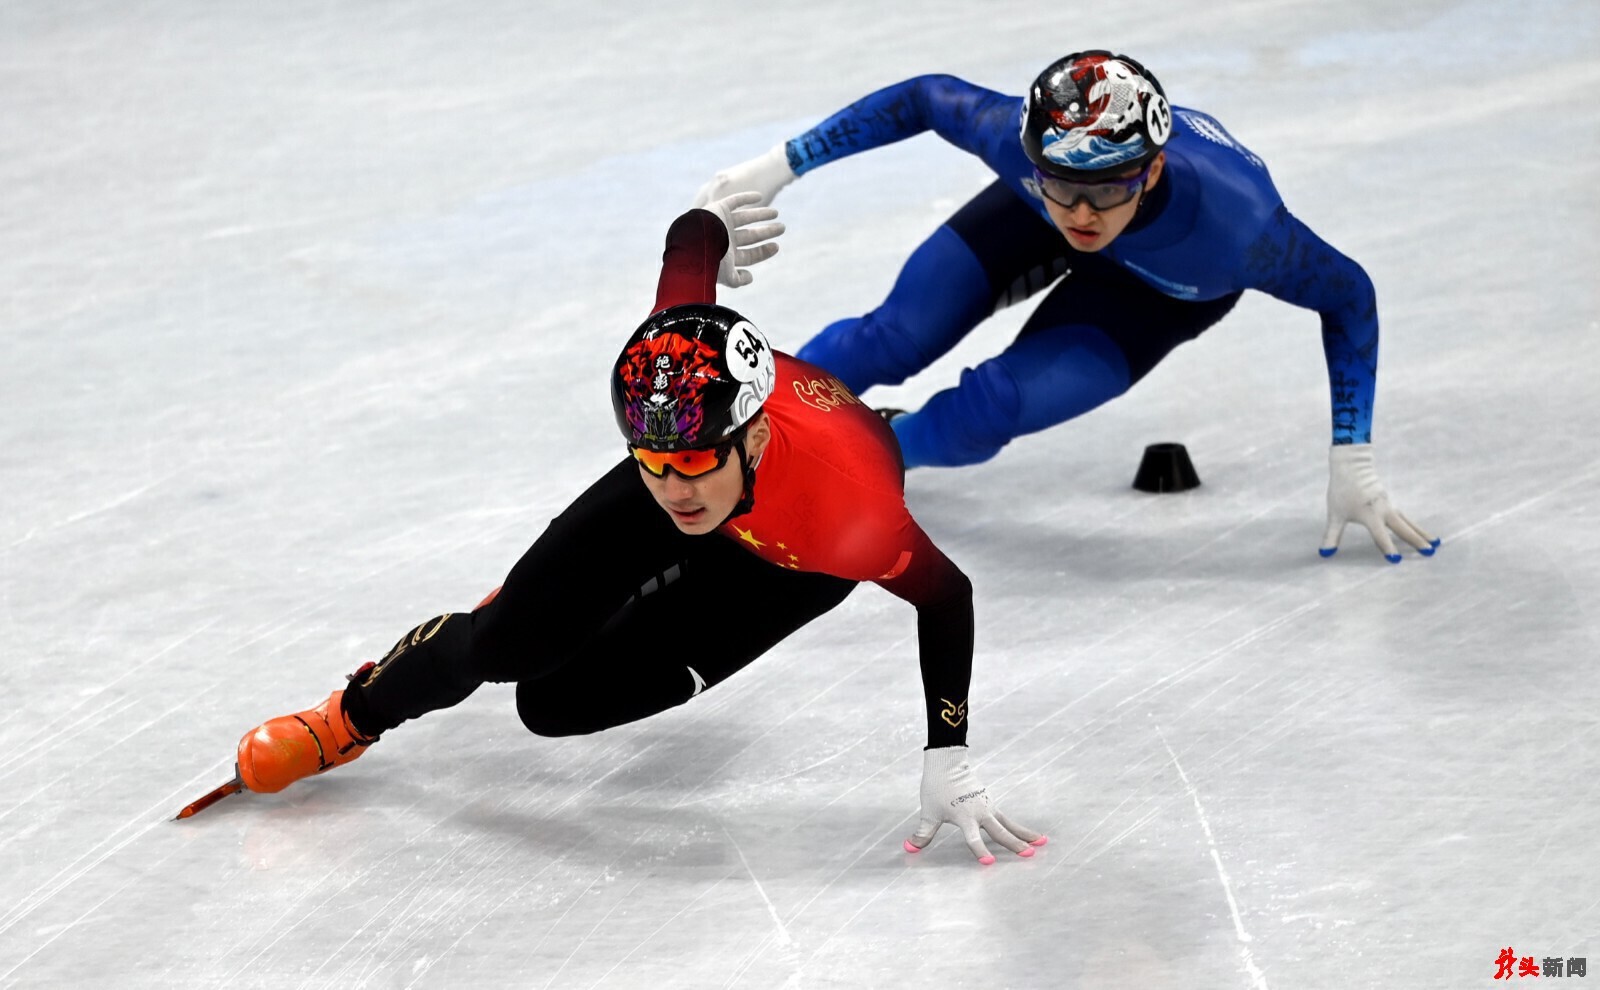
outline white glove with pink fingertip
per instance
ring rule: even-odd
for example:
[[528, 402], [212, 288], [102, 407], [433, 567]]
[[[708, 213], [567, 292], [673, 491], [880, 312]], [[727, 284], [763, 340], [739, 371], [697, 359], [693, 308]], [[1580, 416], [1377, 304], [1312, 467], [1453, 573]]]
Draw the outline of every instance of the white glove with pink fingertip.
[[954, 746], [925, 750], [921, 795], [921, 820], [913, 836], [903, 842], [906, 852], [917, 853], [927, 846], [944, 823], [950, 823], [961, 831], [969, 849], [982, 865], [996, 862], [980, 835], [980, 829], [1009, 850], [1023, 858], [1034, 856], [1034, 847], [1046, 844], [1048, 837], [1016, 824], [1000, 813], [987, 793], [987, 789], [974, 775], [967, 760], [967, 746]]

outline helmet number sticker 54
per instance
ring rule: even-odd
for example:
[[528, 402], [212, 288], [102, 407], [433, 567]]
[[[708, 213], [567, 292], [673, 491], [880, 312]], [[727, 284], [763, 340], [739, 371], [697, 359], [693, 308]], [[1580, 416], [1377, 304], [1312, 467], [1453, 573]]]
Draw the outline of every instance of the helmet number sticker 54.
[[771, 360], [767, 345], [751, 324], [747, 322], [741, 322], [734, 329], [732, 346], [735, 353], [744, 359], [743, 363], [736, 361], [729, 361], [729, 370], [739, 382], [749, 382], [762, 377], [762, 365], [770, 366]]

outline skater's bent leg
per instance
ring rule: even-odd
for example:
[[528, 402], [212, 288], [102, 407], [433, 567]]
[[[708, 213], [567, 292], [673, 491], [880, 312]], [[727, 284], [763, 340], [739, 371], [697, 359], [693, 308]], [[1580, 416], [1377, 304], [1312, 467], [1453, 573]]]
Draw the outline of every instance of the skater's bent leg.
[[997, 357], [963, 372], [958, 386], [935, 394], [920, 410], [894, 419], [892, 426], [898, 438], [907, 467], [968, 465], [988, 460], [1014, 438], [1078, 416], [1125, 392], [1131, 384], [1127, 362], [1121, 349], [1099, 328], [1079, 324], [1053, 327], [1023, 336]]
[[402, 638], [380, 662], [351, 685], [346, 706], [354, 725], [363, 733], [378, 734], [423, 714], [460, 703], [485, 681], [505, 682], [540, 677], [567, 663], [581, 646], [594, 638], [642, 589], [668, 581], [694, 539], [679, 533], [639, 481], [637, 468], [630, 458], [605, 475], [556, 519], [511, 570], [500, 590], [471, 612], [449, 614], [427, 621]]
[[864, 316], [835, 322], [803, 347], [796, 356], [830, 371], [857, 393], [876, 384], [898, 384], [944, 355], [982, 320], [997, 310], [1039, 292], [1067, 270], [1069, 250], [1058, 231], [1002, 182], [995, 181], [965, 204], [916, 249], [904, 265], [889, 296], [881, 306]]
[[[838, 605], [855, 586], [855, 582], [824, 575], [781, 570], [717, 537], [711, 560], [693, 559], [681, 584], [635, 602], [570, 664], [547, 676], [518, 682], [518, 711], [528, 729], [543, 736], [583, 735], [641, 719], [681, 704], [728, 678], [811, 620]], [[745, 603], [684, 624], [707, 601], [725, 601], [730, 588], [739, 588], [739, 599]]]
[[1013, 343], [1002, 355], [964, 372], [957, 387], [936, 394], [920, 411], [896, 418], [892, 425], [899, 439], [907, 467], [975, 464], [993, 457], [1009, 440], [1074, 418], [1129, 390], [1179, 345], [1198, 336], [1229, 312], [1240, 296], [1236, 293], [1203, 302], [1168, 298], [1107, 258], [1097, 255], [1075, 255], [1070, 273], [1038, 306]]
[[915, 250], [903, 267], [887, 300], [866, 315], [833, 322], [800, 349], [796, 356], [830, 372], [857, 394], [874, 385], [899, 384], [943, 355], [993, 310], [988, 281], [983, 267], [966, 243], [948, 226], [942, 226]]

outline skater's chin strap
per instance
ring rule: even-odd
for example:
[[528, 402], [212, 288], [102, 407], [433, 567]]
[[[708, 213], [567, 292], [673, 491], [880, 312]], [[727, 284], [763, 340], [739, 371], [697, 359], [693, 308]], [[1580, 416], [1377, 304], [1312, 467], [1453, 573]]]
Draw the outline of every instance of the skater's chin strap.
[[739, 460], [744, 482], [744, 490], [741, 498], [727, 518], [719, 526], [739, 516], [749, 513], [755, 507], [755, 494], [756, 470], [762, 458], [758, 457], [751, 461], [748, 457], [745, 445], [745, 438], [741, 436], [735, 447]]

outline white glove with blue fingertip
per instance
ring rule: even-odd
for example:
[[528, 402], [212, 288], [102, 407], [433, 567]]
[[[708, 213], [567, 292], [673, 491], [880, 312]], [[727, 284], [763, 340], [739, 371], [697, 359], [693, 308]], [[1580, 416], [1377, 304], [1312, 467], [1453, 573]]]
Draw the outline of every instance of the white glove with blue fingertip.
[[1441, 543], [1418, 527], [1394, 506], [1377, 474], [1373, 446], [1369, 444], [1334, 445], [1330, 451], [1330, 478], [1328, 492], [1328, 522], [1319, 552], [1324, 558], [1335, 555], [1346, 524], [1355, 522], [1366, 528], [1389, 563], [1399, 564], [1401, 557], [1390, 534], [1390, 529], [1425, 556], [1432, 556]]

